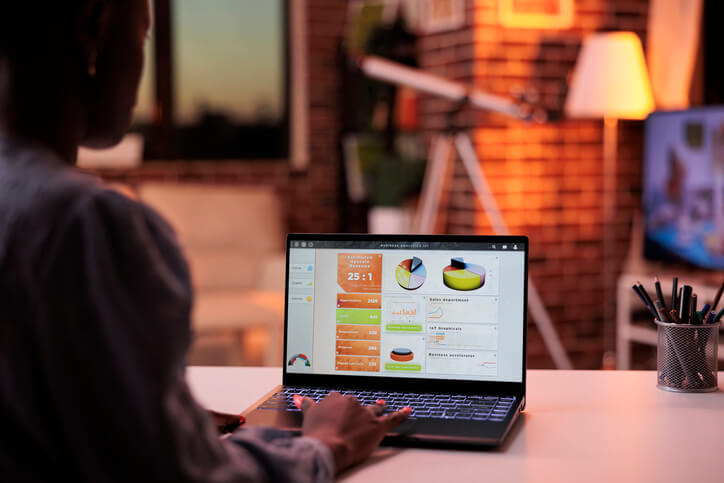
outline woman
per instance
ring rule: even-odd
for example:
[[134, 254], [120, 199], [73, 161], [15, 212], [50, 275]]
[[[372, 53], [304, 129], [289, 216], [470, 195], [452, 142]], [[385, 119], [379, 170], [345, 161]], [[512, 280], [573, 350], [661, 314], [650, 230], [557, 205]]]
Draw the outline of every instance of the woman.
[[169, 227], [150, 208], [110, 191], [71, 168], [79, 145], [105, 147], [117, 143], [129, 125], [143, 62], [143, 47], [150, 23], [147, 0], [69, 0], [49, 2], [5, 2], [0, 9], [0, 311], [0, 476], [5, 481], [285, 481], [322, 481], [369, 456], [387, 431], [406, 418], [405, 411], [381, 417], [382, 406], [362, 407], [356, 400], [335, 394], [317, 404], [305, 399], [303, 437], [292, 438], [275, 430], [238, 430], [228, 439], [220, 440], [208, 414], [196, 405], [184, 380], [184, 357], [189, 344], [189, 322], [192, 294], [187, 266]]

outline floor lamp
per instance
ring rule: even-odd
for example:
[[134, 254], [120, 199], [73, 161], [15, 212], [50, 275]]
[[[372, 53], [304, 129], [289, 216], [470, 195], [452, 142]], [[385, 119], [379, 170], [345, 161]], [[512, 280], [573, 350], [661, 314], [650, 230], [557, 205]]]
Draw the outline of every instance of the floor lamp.
[[565, 105], [565, 114], [571, 118], [584, 118], [603, 119], [603, 256], [604, 264], [602, 272], [604, 283], [604, 324], [610, 323], [614, 310], [610, 302], [615, 271], [609, 262], [614, 257], [617, 178], [616, 164], [618, 124], [618, 119], [643, 119], [655, 108], [640, 39], [633, 32], [608, 32], [592, 34], [584, 40], [574, 71]]

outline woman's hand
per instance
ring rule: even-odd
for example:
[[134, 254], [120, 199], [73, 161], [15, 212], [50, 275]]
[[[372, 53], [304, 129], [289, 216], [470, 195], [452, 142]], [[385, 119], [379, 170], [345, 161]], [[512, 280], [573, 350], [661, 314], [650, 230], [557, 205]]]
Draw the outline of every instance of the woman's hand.
[[245, 422], [245, 418], [239, 414], [234, 414], [222, 413], [212, 410], [207, 410], [217, 428], [221, 434], [232, 432]]
[[373, 406], [363, 406], [353, 397], [349, 397], [333, 392], [317, 404], [314, 400], [308, 397], [294, 396], [295, 405], [301, 406], [303, 414], [302, 434], [320, 440], [330, 448], [334, 456], [336, 467], [338, 472], [367, 458], [378, 446], [386, 433], [407, 419], [411, 411], [408, 407], [398, 411], [383, 415], [385, 407], [384, 401], [379, 401]]

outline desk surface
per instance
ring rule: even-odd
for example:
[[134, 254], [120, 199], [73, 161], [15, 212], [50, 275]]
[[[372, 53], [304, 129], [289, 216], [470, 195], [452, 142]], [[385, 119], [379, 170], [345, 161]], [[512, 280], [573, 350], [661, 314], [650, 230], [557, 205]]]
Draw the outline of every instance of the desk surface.
[[[557, 371], [529, 370], [527, 407], [503, 448], [495, 451], [462, 451], [380, 448], [369, 462], [342, 475], [345, 481], [391, 481], [395, 475], [401, 481], [442, 483], [455, 481], [524, 482], [584, 482], [598, 481], [610, 483], [636, 482], [724, 482], [724, 466], [720, 463], [724, 443], [724, 382], [720, 376], [719, 392], [704, 394], [675, 394], [656, 389], [654, 371]], [[209, 408], [225, 411], [242, 411], [281, 381], [280, 368], [214, 368], [190, 367], [187, 378], [198, 399]]]

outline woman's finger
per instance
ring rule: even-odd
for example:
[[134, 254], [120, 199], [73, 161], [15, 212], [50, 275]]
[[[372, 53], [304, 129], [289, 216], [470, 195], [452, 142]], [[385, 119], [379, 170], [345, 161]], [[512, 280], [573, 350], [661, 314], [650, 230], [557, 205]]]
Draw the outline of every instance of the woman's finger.
[[296, 407], [304, 412], [315, 405], [317, 405], [315, 401], [309, 397], [305, 396], [304, 397], [298, 394], [293, 394], [293, 402]]
[[409, 416], [412, 411], [411, 407], [404, 407], [404, 408], [389, 414], [381, 416], [380, 420], [386, 432], [392, 429], [408, 419]]
[[312, 407], [316, 405], [316, 404], [315, 400], [307, 396], [305, 396], [302, 401], [301, 408], [301, 409], [303, 413], [307, 411]]
[[375, 404], [367, 406], [368, 409], [372, 412], [374, 416], [381, 416], [384, 411], [386, 407], [385, 401], [383, 400], [378, 400]]

